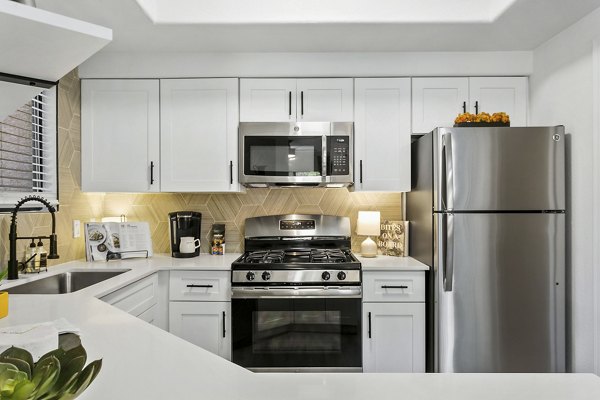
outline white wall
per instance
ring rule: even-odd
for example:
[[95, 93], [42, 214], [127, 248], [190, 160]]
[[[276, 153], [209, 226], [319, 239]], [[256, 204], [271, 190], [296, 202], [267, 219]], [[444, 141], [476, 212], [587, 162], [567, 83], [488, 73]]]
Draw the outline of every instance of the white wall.
[[592, 216], [594, 211], [593, 196], [593, 130], [594, 126], [593, 103], [594, 99], [593, 82], [593, 40], [600, 35], [600, 8], [534, 50], [534, 72], [530, 79], [530, 123], [534, 125], [546, 125], [563, 124], [570, 135], [570, 163], [570, 194], [568, 200], [570, 243], [570, 292], [571, 304], [566, 305], [570, 315], [571, 329], [568, 333], [570, 352], [570, 366], [574, 372], [593, 372], [596, 352], [594, 326], [595, 319], [594, 274], [594, 247]]
[[181, 53], [142, 53], [100, 52], [79, 67], [79, 73], [81, 78], [162, 78], [185, 77], [294, 77], [299, 76], [321, 77], [402, 76], [500, 76], [505, 75], [518, 76], [531, 75], [533, 66], [532, 53], [527, 51], [513, 52], [443, 52], [417, 53], [409, 52], [387, 53]]

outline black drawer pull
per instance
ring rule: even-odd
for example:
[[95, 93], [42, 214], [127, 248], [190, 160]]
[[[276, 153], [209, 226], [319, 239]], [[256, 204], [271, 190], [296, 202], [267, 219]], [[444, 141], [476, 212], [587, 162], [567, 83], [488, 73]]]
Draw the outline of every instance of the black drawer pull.
[[381, 288], [384, 289], [408, 289], [408, 286], [404, 285], [395, 286], [393, 285], [382, 285]]
[[225, 338], [226, 336], [226, 314], [224, 310], [222, 313], [223, 322], [222, 320], [223, 325], [222, 332], [222, 337]]
[[189, 284], [185, 286], [189, 288], [211, 288], [214, 286], [212, 285], [201, 285], [193, 284]]

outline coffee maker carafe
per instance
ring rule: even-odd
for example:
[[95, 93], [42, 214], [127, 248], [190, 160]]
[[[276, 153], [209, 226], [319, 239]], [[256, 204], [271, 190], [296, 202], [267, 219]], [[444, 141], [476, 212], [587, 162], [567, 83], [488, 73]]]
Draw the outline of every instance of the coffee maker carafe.
[[171, 241], [170, 241], [172, 257], [179, 258], [188, 258], [198, 256], [200, 253], [200, 248], [196, 248], [194, 252], [186, 253], [180, 252], [181, 237], [192, 237], [201, 240], [201, 223], [202, 213], [191, 211], [179, 211], [177, 212], [169, 213], [170, 231]]

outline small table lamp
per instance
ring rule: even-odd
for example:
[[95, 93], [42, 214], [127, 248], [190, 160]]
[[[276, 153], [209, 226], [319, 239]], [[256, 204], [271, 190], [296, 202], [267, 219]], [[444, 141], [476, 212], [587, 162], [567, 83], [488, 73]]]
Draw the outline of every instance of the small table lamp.
[[361, 243], [361, 255], [364, 257], [377, 257], [377, 244], [372, 240], [370, 236], [380, 236], [380, 211], [359, 211], [358, 216], [356, 233], [359, 235], [363, 235], [368, 237]]

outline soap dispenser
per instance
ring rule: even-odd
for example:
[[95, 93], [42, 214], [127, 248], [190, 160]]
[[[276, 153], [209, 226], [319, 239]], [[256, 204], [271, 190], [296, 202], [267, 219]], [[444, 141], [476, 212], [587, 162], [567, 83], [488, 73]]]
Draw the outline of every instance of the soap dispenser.
[[34, 239], [32, 239], [30, 245], [29, 243], [29, 248], [28, 252], [26, 256], [27, 264], [26, 268], [30, 271], [34, 271], [36, 269], [36, 265], [37, 253], [36, 244]]
[[47, 270], [47, 256], [48, 254], [43, 245], [43, 243], [41, 239], [40, 238], [37, 244], [37, 252], [38, 266], [39, 271], [43, 270], [41, 269]]

